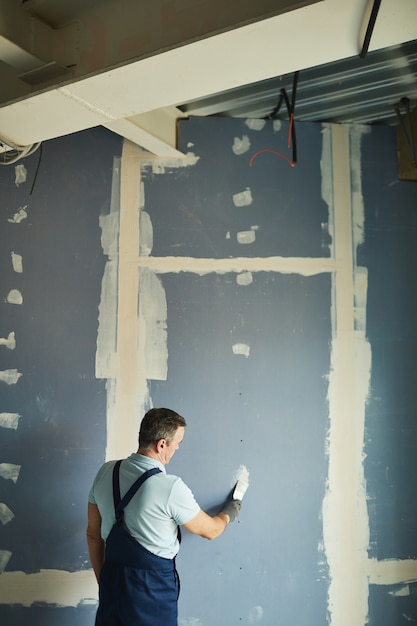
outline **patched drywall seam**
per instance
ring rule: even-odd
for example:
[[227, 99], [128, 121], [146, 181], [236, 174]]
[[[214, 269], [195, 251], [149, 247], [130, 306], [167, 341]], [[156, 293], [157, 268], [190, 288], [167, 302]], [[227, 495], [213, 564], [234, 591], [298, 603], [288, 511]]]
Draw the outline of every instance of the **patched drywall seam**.
[[38, 573], [28, 574], [21, 572], [5, 572], [1, 574], [0, 597], [0, 604], [30, 606], [37, 602], [58, 606], [76, 606], [90, 602], [96, 602], [98, 596], [97, 583], [91, 570], [84, 570], [76, 572], [70, 572], [59, 570], [42, 570]]
[[[141, 373], [142, 365], [139, 351], [137, 350], [138, 334], [138, 289], [139, 221], [140, 195], [140, 171], [143, 152], [135, 145], [127, 141], [123, 145], [120, 185], [119, 249], [118, 258], [116, 341], [115, 369], [107, 402], [107, 438], [106, 459], [117, 458], [128, 455], [136, 446], [139, 422], [137, 400], [138, 395], [147, 396], [146, 379]], [[122, 421], [124, 428], [119, 428]]]
[[[323, 194], [334, 205], [328, 209], [333, 215], [333, 254], [337, 268], [334, 274], [332, 306], [333, 332], [328, 398], [329, 402], [328, 467], [327, 489], [323, 504], [323, 527], [324, 545], [330, 576], [328, 596], [329, 621], [332, 626], [362, 626], [367, 622], [368, 602], [367, 551], [369, 540], [369, 525], [367, 512], [365, 483], [363, 473], [363, 442], [365, 405], [368, 391], [371, 362], [370, 348], [364, 333], [364, 308], [359, 307], [355, 312], [355, 284], [363, 284], [355, 281], [354, 252], [360, 230], [353, 231], [353, 224], [359, 221], [352, 203], [350, 169], [349, 127], [333, 126], [324, 138], [324, 142], [331, 140], [331, 146], [326, 147], [327, 154], [331, 154], [331, 172], [323, 171]], [[329, 180], [333, 181], [331, 197]]]
[[167, 308], [166, 295], [161, 281], [157, 275], [149, 270], [143, 268], [140, 272], [139, 291], [139, 331], [137, 350], [143, 357], [144, 372], [146, 379], [159, 380], [166, 380], [168, 363], [167, 334]]
[[117, 298], [118, 276], [119, 236], [120, 190], [120, 158], [116, 157], [113, 162], [112, 191], [109, 214], [101, 215], [99, 219], [99, 224], [102, 232], [101, 241], [103, 252], [107, 257], [101, 287], [101, 295], [99, 307], [98, 330], [96, 353], [95, 373], [97, 378], [110, 379], [114, 378], [116, 371], [116, 365], [115, 361], [117, 348], [116, 330], [117, 326]]
[[329, 204], [329, 230], [333, 236], [332, 254], [336, 267], [334, 275], [332, 306], [333, 334], [329, 383], [329, 421], [328, 452], [329, 464], [327, 488], [323, 504], [323, 522], [324, 544], [330, 575], [328, 598], [329, 620], [331, 626], [364, 626], [368, 620], [368, 606], [369, 584], [405, 584], [417, 581], [417, 562], [412, 560], [401, 561], [368, 559], [369, 527], [364, 470], [364, 453], [365, 411], [369, 390], [372, 360], [371, 347], [366, 337], [367, 268], [357, 266], [357, 249], [364, 241], [364, 205], [362, 193], [361, 142], [364, 134], [371, 131], [368, 127], [331, 126], [324, 130], [323, 155], [331, 155], [331, 159], [323, 157], [323, 164], [331, 164], [331, 171], [323, 170], [323, 197]]
[[[364, 227], [365, 213], [362, 191], [361, 148], [363, 136], [371, 132], [371, 128], [366, 126], [351, 126], [349, 130], [350, 148], [351, 194], [353, 222], [352, 226], [353, 240], [354, 270], [354, 310], [355, 328], [359, 337], [361, 330], [365, 336], [366, 327], [367, 268], [357, 266], [356, 253], [359, 245], [363, 243], [365, 238], [365, 231]], [[403, 585], [401, 594], [406, 595], [410, 594], [408, 583], [417, 582], [417, 560], [413, 559], [400, 560], [396, 559], [388, 559], [379, 561], [375, 558], [366, 560], [366, 574], [369, 584], [388, 585]], [[366, 381], [362, 378], [363, 410], [365, 409], [367, 391], [364, 387]], [[369, 376], [371, 367], [371, 357], [369, 348]], [[362, 371], [358, 368], [358, 377]], [[369, 377], [366, 383], [369, 387]]]

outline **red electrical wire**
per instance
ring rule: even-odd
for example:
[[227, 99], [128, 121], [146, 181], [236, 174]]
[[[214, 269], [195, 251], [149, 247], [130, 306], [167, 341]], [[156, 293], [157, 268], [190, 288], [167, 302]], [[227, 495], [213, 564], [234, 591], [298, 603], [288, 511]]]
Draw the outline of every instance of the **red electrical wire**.
[[290, 120], [287, 138], [287, 145], [289, 149], [291, 146], [292, 131], [293, 127], [294, 119], [294, 115], [292, 112], [290, 115]]
[[253, 154], [249, 162], [249, 166], [251, 167], [255, 158], [260, 154], [265, 152], [272, 153], [284, 159], [291, 167], [295, 167], [296, 163], [292, 161], [284, 155], [281, 153], [272, 149], [261, 149], [259, 150]]
[[255, 158], [261, 153], [268, 152], [277, 155], [286, 161], [291, 167], [295, 167], [297, 160], [297, 154], [294, 113], [296, 94], [299, 73], [298, 71], [294, 74], [292, 94], [292, 101], [290, 102], [285, 88], [281, 89], [279, 101], [277, 105], [269, 118], [272, 119], [278, 112], [283, 101], [285, 101], [289, 118], [289, 124], [287, 138], [287, 147], [290, 148], [292, 144], [292, 160], [291, 160], [283, 154], [273, 149], [263, 149], [259, 150], [253, 154], [249, 162], [249, 166], [251, 167]]

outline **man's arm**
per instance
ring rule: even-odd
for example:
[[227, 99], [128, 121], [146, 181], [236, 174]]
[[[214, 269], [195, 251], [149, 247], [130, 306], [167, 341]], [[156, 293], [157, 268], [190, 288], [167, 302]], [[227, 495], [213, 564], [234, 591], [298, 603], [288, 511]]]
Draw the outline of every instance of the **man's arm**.
[[100, 574], [104, 561], [104, 542], [101, 536], [101, 516], [97, 505], [88, 502], [88, 516], [87, 541], [90, 559], [97, 581], [98, 583]]
[[198, 514], [190, 521], [183, 525], [186, 530], [202, 537], [210, 540], [214, 539], [222, 534], [226, 528], [230, 520], [229, 516], [222, 512], [217, 515], [212, 517], [204, 512], [203, 510], [200, 510]]
[[211, 540], [214, 539], [223, 533], [229, 522], [233, 522], [238, 517], [241, 506], [241, 501], [239, 500], [229, 499], [223, 506], [222, 511], [213, 517], [201, 510], [191, 521], [183, 525], [185, 529], [192, 533]]

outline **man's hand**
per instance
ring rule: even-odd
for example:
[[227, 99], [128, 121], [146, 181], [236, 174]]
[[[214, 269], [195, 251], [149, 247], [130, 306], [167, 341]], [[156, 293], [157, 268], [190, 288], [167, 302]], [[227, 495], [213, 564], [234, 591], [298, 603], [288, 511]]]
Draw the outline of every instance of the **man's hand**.
[[230, 522], [232, 522], [236, 520], [240, 512], [242, 504], [242, 500], [229, 499], [222, 508], [221, 512], [229, 516]]

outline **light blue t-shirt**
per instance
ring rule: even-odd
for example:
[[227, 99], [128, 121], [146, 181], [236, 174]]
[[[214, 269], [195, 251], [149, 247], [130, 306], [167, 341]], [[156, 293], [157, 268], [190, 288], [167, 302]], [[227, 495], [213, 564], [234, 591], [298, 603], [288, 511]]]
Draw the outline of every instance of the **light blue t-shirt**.
[[[172, 558], [178, 553], [179, 545], [177, 534], [178, 526], [187, 523], [199, 513], [200, 509], [191, 491], [178, 476], [166, 474], [165, 465], [154, 459], [135, 453], [122, 461], [120, 468], [120, 491], [122, 497], [139, 476], [149, 469], [155, 467], [161, 468], [161, 473], [153, 475], [144, 482], [125, 509], [124, 520], [129, 533], [144, 547], [154, 554], [166, 558]], [[115, 521], [113, 498], [112, 477], [115, 460], [104, 464], [98, 472], [89, 494], [89, 502], [97, 505], [102, 518], [101, 534], [105, 541]]]

